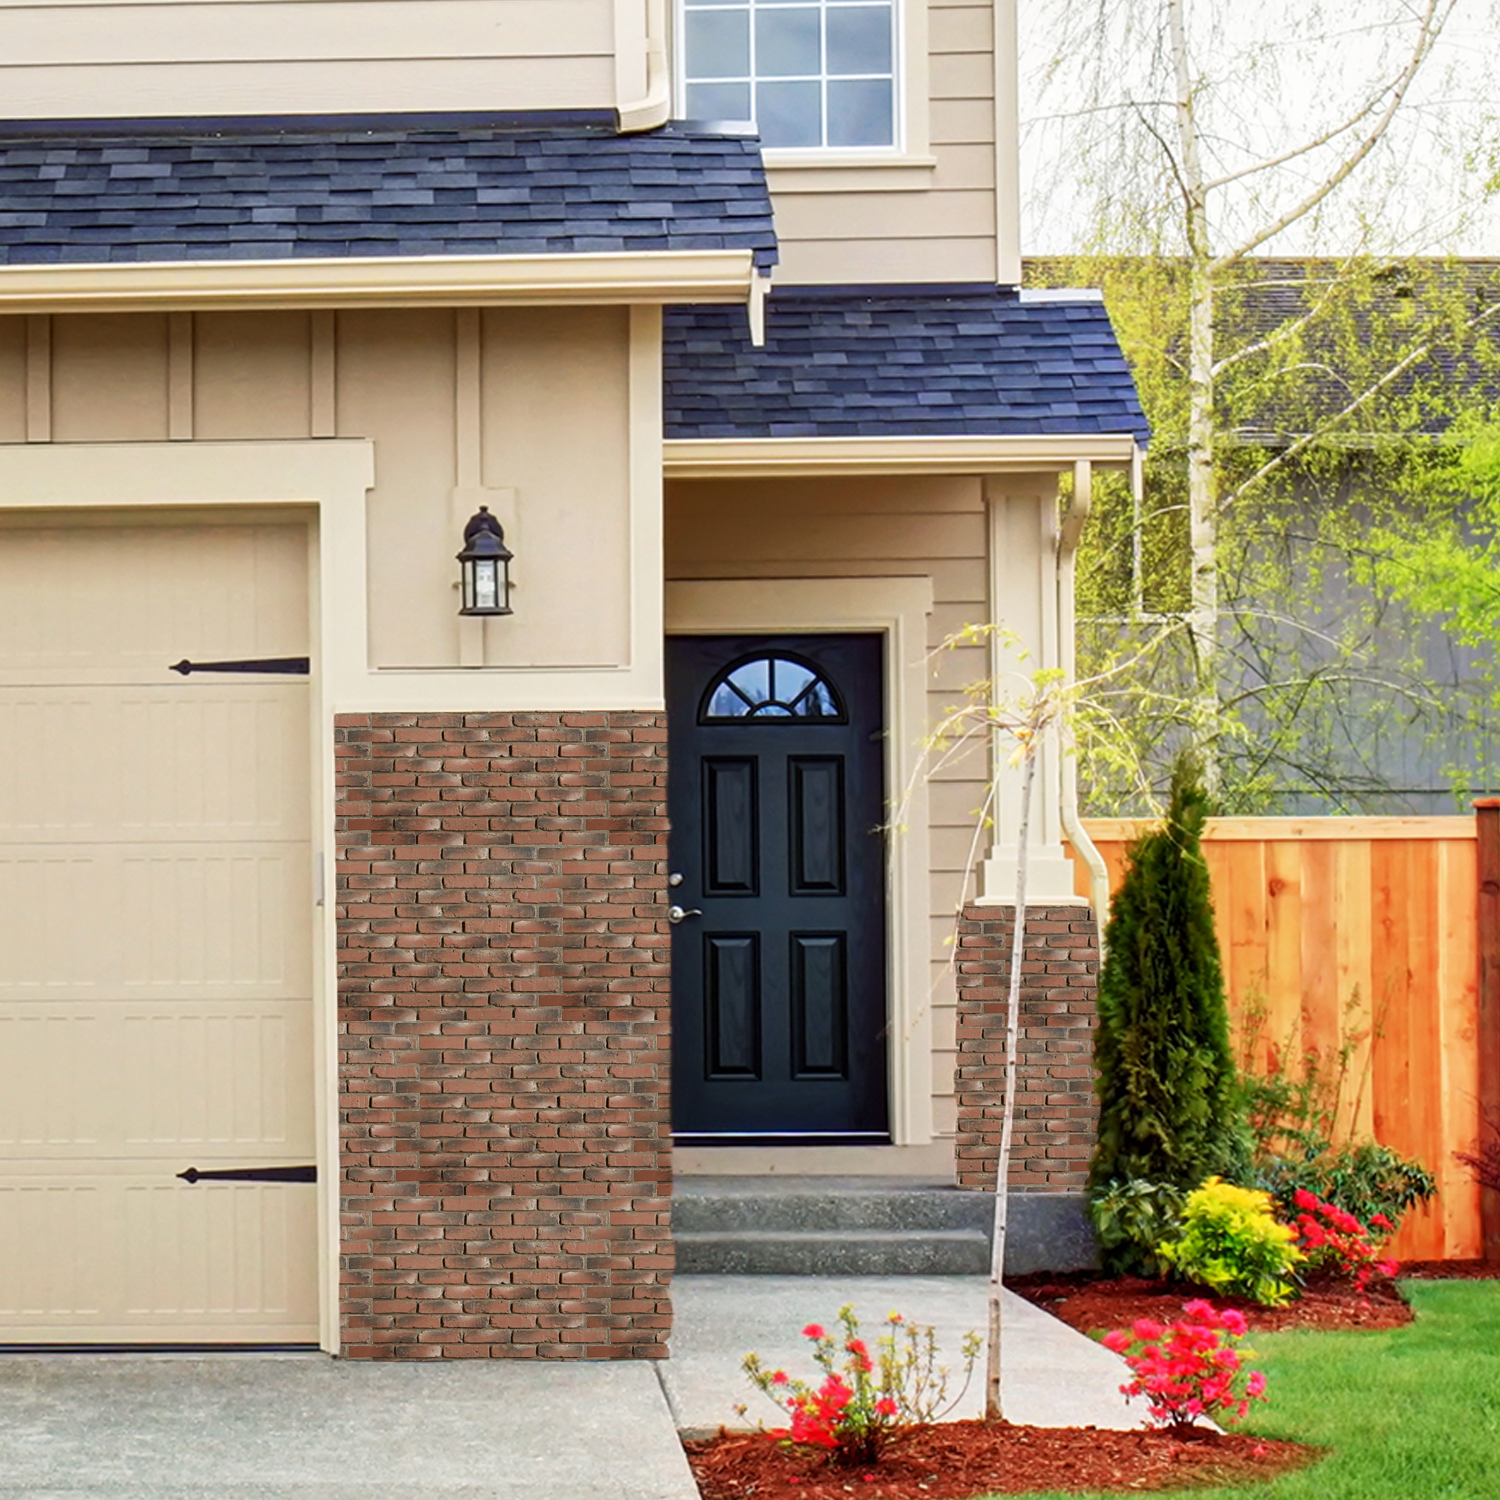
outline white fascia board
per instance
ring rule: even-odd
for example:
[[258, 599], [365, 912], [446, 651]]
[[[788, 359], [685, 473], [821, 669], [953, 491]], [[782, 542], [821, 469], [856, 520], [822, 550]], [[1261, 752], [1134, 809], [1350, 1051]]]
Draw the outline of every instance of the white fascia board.
[[511, 304], [742, 302], [749, 298], [755, 278], [752, 251], [608, 252], [526, 256], [476, 256], [295, 258], [273, 261], [206, 261], [16, 265], [0, 266], [0, 312], [155, 311], [168, 309], [327, 308], [430, 305], [459, 306]]
[[1062, 468], [1084, 459], [1100, 467], [1129, 467], [1138, 448], [1131, 434], [978, 436], [703, 439], [670, 439], [663, 444], [665, 474], [672, 478], [830, 476], [892, 474], [975, 474], [1035, 471]]

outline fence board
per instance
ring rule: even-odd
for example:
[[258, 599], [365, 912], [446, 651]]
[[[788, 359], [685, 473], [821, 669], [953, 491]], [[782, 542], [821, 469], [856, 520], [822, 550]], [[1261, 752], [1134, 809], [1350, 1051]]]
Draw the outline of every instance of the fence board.
[[[1284, 1056], [1293, 1063], [1311, 1050], [1335, 1068], [1342, 1048], [1349, 1059], [1338, 1112], [1341, 1126], [1417, 1156], [1440, 1180], [1439, 1198], [1429, 1209], [1409, 1216], [1392, 1248], [1406, 1259], [1470, 1258], [1482, 1253], [1480, 1193], [1452, 1153], [1472, 1149], [1479, 1135], [1480, 1055], [1477, 828], [1470, 817], [1435, 818], [1250, 818], [1209, 820], [1204, 842], [1239, 1058], [1244, 1066], [1263, 1069]], [[1128, 842], [1148, 825], [1123, 820], [1085, 820], [1118, 888]], [[1077, 860], [1079, 894], [1087, 892], [1086, 871]]]

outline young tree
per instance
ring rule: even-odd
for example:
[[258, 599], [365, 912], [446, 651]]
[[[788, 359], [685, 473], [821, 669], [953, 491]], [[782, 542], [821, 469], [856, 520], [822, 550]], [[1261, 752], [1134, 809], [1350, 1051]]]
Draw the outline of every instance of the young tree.
[[[1335, 409], [1251, 463], [1227, 463], [1224, 450], [1238, 438], [1224, 426], [1224, 387], [1297, 371], [1304, 337], [1350, 282], [1373, 269], [1368, 253], [1431, 242], [1432, 224], [1413, 222], [1421, 205], [1450, 230], [1462, 208], [1440, 174], [1417, 171], [1440, 155], [1431, 124], [1446, 117], [1423, 96], [1444, 31], [1464, 0], [1428, 0], [1350, 19], [1346, 8], [1326, 9], [1315, 0], [1250, 15], [1200, 0], [1161, 0], [1145, 5], [1107, 0], [1070, 0], [1025, 30], [1047, 37], [1051, 57], [1040, 78], [1067, 92], [1066, 107], [1039, 122], [1035, 134], [1067, 138], [1049, 156], [1049, 179], [1086, 211], [1088, 248], [1173, 257], [1171, 307], [1181, 311], [1180, 339], [1155, 343], [1152, 358], [1169, 364], [1178, 391], [1166, 429], [1179, 449], [1186, 584], [1170, 613], [1186, 624], [1190, 651], [1172, 714], [1201, 757], [1210, 789], [1219, 784], [1226, 690], [1236, 687], [1234, 664], [1225, 661], [1223, 522], [1239, 507], [1259, 502], [1271, 480], [1305, 462], [1325, 434], [1369, 431], [1362, 420], [1422, 357], [1421, 342], [1347, 390]], [[1292, 231], [1341, 253], [1327, 284], [1269, 328], [1257, 328], [1224, 348], [1219, 303], [1254, 278], [1255, 256], [1284, 245]]]
[[[1207, 806], [1194, 761], [1183, 755], [1173, 770], [1170, 803], [1163, 823], [1131, 846], [1127, 871], [1113, 902], [1106, 934], [1107, 955], [1100, 975], [1094, 1063], [1100, 1107], [1097, 1145], [1089, 1174], [1094, 1199], [1141, 1184], [1187, 1193], [1211, 1175], [1235, 1171], [1247, 1155], [1245, 1129], [1240, 1121], [1227, 1006], [1206, 867], [1200, 844]], [[1129, 1258], [1134, 1247], [1104, 1232], [1105, 1253]]]

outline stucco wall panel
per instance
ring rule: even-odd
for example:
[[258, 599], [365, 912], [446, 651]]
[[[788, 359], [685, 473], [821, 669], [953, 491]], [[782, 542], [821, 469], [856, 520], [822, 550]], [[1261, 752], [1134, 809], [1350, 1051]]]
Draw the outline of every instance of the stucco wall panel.
[[309, 315], [303, 312], [198, 314], [193, 320], [194, 400], [194, 435], [198, 438], [247, 440], [312, 436], [310, 424], [311, 377]]
[[168, 438], [168, 326], [166, 314], [138, 314], [96, 318], [63, 318], [51, 320], [51, 432], [54, 440], [67, 442], [152, 441]]

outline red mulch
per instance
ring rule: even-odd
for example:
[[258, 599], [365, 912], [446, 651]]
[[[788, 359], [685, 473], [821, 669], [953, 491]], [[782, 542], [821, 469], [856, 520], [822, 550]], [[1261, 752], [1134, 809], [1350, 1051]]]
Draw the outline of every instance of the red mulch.
[[1140, 1317], [1169, 1322], [1180, 1315], [1184, 1301], [1200, 1295], [1220, 1307], [1233, 1307], [1242, 1311], [1253, 1331], [1383, 1329], [1404, 1326], [1414, 1315], [1392, 1282], [1375, 1282], [1365, 1294], [1336, 1281], [1313, 1281], [1298, 1299], [1281, 1308], [1264, 1308], [1252, 1302], [1181, 1284], [1130, 1277], [1106, 1279], [1087, 1273], [1064, 1275], [1040, 1273], [1007, 1281], [1009, 1288], [1083, 1333], [1127, 1327]]
[[912, 1432], [871, 1468], [836, 1468], [821, 1458], [788, 1453], [764, 1434], [727, 1434], [686, 1442], [687, 1455], [704, 1500], [845, 1500], [852, 1494], [872, 1500], [961, 1500], [994, 1493], [1013, 1494], [1053, 1490], [1157, 1490], [1263, 1481], [1318, 1459], [1319, 1450], [1291, 1443], [1208, 1432], [1186, 1441], [1147, 1431], [1121, 1432], [1089, 1428], [1040, 1428], [974, 1420], [939, 1424]]

